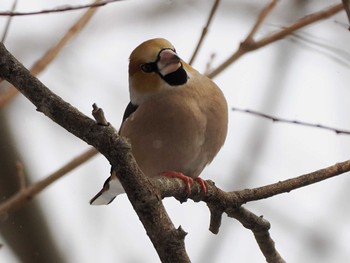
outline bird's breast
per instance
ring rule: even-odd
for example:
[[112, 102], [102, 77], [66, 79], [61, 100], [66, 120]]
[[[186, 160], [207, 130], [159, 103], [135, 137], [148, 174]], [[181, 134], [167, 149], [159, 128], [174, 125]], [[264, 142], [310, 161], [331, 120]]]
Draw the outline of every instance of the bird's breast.
[[[214, 157], [222, 146], [226, 135], [227, 125], [227, 109], [226, 102], [220, 90], [213, 89], [213, 94], [206, 94], [206, 97], [196, 90], [182, 89], [173, 91], [169, 91], [149, 99], [140, 105], [137, 109], [124, 123], [121, 128], [121, 135], [127, 137], [130, 141], [133, 154], [139, 166], [144, 173], [149, 176], [155, 176], [162, 172], [171, 171], [181, 172], [192, 177], [197, 177], [204, 168]], [[223, 98], [224, 106], [220, 106]], [[216, 97], [217, 93], [221, 96]], [[224, 120], [220, 122], [220, 118]]]

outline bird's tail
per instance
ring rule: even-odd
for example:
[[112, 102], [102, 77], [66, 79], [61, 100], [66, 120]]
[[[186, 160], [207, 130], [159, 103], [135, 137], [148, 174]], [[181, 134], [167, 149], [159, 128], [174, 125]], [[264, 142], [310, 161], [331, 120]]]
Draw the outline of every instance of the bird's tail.
[[112, 170], [112, 174], [111, 175], [105, 182], [102, 189], [90, 200], [90, 205], [106, 205], [112, 202], [116, 196], [125, 192], [121, 184], [116, 176], [115, 171]]

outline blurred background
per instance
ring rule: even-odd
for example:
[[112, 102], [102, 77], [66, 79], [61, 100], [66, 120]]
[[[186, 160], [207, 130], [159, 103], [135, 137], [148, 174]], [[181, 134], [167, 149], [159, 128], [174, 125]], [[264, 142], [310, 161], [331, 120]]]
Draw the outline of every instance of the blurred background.
[[[159, 258], [126, 196], [119, 196], [110, 206], [94, 207], [89, 205], [90, 198], [96, 194], [109, 174], [110, 167], [107, 160], [101, 156], [96, 156], [47, 188], [25, 207], [0, 219], [0, 262], [58, 262], [127, 262], [158, 262]], [[53, 62], [37, 77], [54, 92], [90, 117], [93, 102], [103, 108], [108, 121], [118, 128], [128, 99], [128, 56], [137, 45], [150, 38], [163, 37], [172, 42], [181, 58], [188, 61], [193, 53], [214, 1], [194, 0], [161, 0], [135, 1], [130, 0], [113, 3], [100, 8], [85, 28], [68, 43]], [[345, 11], [332, 17], [311, 25], [286, 38], [244, 56], [213, 79], [223, 90], [230, 107], [255, 110], [275, 116], [350, 130], [350, 38]], [[227, 191], [256, 187], [283, 180], [326, 167], [350, 158], [350, 136], [316, 128], [274, 122], [244, 113], [230, 111], [228, 136], [225, 145], [212, 164], [205, 169], [201, 178], [214, 180], [217, 186]], [[259, 215], [263, 215], [272, 225], [271, 234], [282, 257], [288, 262], [350, 262], [350, 209], [348, 204], [350, 180], [348, 173], [335, 178], [285, 194], [247, 204], [247, 208]], [[23, 95], [19, 95], [0, 111], [0, 200], [4, 201], [19, 189], [15, 165], [18, 160], [23, 163], [28, 184], [44, 178], [90, 147], [39, 113]], [[186, 247], [192, 262], [266, 262], [252, 234], [236, 221], [225, 216], [219, 234], [215, 235], [208, 231], [209, 213], [205, 204], [189, 201], [183, 205], [169, 197], [163, 202], [176, 227], [180, 225], [187, 231]], [[209, 61], [212, 70], [235, 51], [253, 26], [259, 13], [268, 1], [221, 0], [217, 11], [204, 43], [193, 66], [203, 73]], [[28, 69], [61, 38], [86, 10], [78, 10], [60, 13], [13, 17], [5, 42], [6, 46]], [[278, 30], [304, 16], [340, 2], [320, 0], [280, 1], [259, 30], [256, 39]], [[90, 1], [48, 1], [18, 0], [16, 10], [23, 12], [38, 11], [64, 5], [88, 4]], [[11, 10], [13, 0], [0, 1], [0, 11]], [[0, 36], [5, 28], [8, 17], [1, 16], [0, 21]], [[7, 84], [2, 82], [0, 92], [6, 90]]]

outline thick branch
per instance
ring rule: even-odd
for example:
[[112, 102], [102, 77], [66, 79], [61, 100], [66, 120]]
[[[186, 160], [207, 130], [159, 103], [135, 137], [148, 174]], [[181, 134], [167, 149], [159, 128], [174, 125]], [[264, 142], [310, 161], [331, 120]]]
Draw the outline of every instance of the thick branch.
[[93, 146], [109, 160], [112, 166], [116, 171], [129, 199], [145, 228], [162, 262], [190, 262], [184, 246], [184, 242], [185, 232], [181, 229], [176, 229], [167, 214], [159, 196], [150, 182], [142, 173], [138, 167], [131, 153], [128, 143], [123, 139], [119, 137], [116, 130], [111, 126], [98, 125], [95, 121], [83, 114], [52, 92], [37, 79], [7, 51], [3, 44], [0, 44], [0, 78], [5, 79], [19, 89], [37, 108], [37, 110], [43, 113], [71, 133]]

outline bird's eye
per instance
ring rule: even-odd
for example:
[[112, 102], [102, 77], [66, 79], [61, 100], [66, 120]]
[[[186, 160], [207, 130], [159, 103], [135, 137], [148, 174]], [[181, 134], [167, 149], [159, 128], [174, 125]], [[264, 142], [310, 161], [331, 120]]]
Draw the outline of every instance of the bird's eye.
[[157, 67], [156, 63], [152, 62], [154, 63], [146, 63], [142, 65], [141, 66], [142, 71], [144, 71], [146, 73], [156, 72], [157, 71]]

